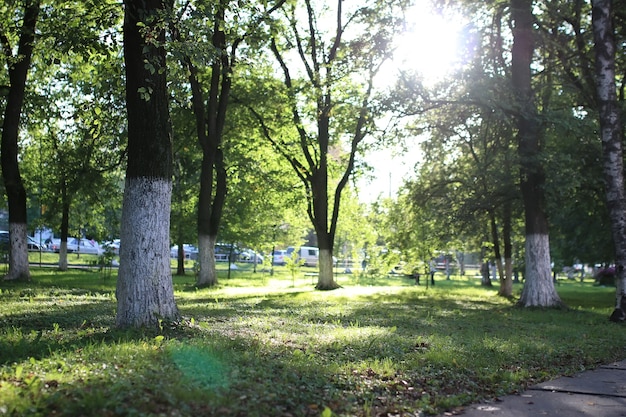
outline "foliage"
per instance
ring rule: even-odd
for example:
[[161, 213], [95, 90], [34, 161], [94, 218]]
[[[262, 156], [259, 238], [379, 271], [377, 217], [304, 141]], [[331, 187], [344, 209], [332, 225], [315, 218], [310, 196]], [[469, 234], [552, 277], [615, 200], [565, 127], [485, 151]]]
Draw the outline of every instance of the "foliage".
[[33, 268], [34, 284], [0, 283], [0, 405], [5, 415], [144, 415], [215, 416], [310, 415], [361, 416], [412, 413], [437, 414], [482, 399], [494, 399], [556, 376], [568, 375], [625, 357], [626, 336], [606, 320], [615, 290], [593, 286], [592, 282], [559, 281], [558, 291], [571, 310], [519, 309], [496, 295], [496, 290], [480, 287], [478, 280], [454, 279], [427, 289], [414, 286], [412, 280], [400, 277], [373, 277], [366, 286], [357, 286], [349, 275], [340, 277], [343, 288], [329, 294], [312, 291], [310, 280], [298, 278], [294, 288], [287, 269], [277, 268], [277, 274], [267, 281], [249, 271], [238, 271], [219, 288], [196, 290], [193, 277], [175, 278], [176, 295], [184, 320], [178, 323], [163, 322], [155, 331], [114, 330], [114, 282], [81, 270], [66, 272]]
[[[124, 152], [125, 135], [121, 113], [124, 106], [118, 36], [113, 27], [120, 22], [121, 10], [116, 3], [107, 0], [88, 5], [75, 1], [43, 2], [37, 26], [38, 36], [34, 48], [32, 67], [29, 75], [20, 143], [20, 165], [29, 196], [29, 205], [37, 209], [29, 212], [30, 230], [45, 224], [59, 232], [61, 228], [62, 199], [72, 198], [70, 235], [78, 235], [87, 228], [89, 236], [100, 239], [108, 236], [106, 232], [119, 229], [116, 212], [119, 208], [119, 173], [116, 169]], [[12, 2], [3, 13], [21, 2]]]
[[291, 276], [295, 287], [295, 280], [306, 260], [300, 258], [298, 251], [294, 250], [289, 257], [285, 258], [285, 267], [289, 272]]
[[332, 258], [343, 192], [355, 170], [355, 161], [377, 129], [375, 121], [383, 116], [378, 105], [380, 99], [375, 80], [383, 64], [392, 58], [392, 38], [403, 26], [403, 13], [408, 5], [403, 1], [380, 2], [371, 1], [355, 6], [339, 0], [334, 4], [321, 5], [308, 0], [301, 4], [286, 2], [281, 17], [274, 22], [269, 46], [282, 75], [283, 83], [277, 95], [288, 110], [292, 134], [288, 136], [281, 136], [267, 128], [264, 121], [271, 119], [265, 110], [254, 109], [266, 138], [287, 161], [304, 188], [307, 206], [306, 210], [315, 232], [320, 250], [320, 268], [318, 289], [326, 290], [338, 288], [333, 278]]

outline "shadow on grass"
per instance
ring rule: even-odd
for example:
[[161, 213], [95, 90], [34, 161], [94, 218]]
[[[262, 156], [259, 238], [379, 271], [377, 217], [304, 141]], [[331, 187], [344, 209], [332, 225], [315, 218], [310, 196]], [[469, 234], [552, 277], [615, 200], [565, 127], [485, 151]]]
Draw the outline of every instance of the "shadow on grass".
[[[16, 363], [26, 369], [20, 377], [16, 368], [0, 387], [0, 398], [15, 387], [15, 407], [35, 407], [41, 415], [102, 415], [165, 414], [221, 416], [319, 415], [326, 406], [339, 415], [382, 415], [416, 411], [439, 412], [449, 407], [522, 389], [526, 384], [593, 365], [626, 354], [623, 347], [607, 353], [606, 346], [626, 346], [626, 336], [612, 332], [603, 309], [522, 310], [493, 294], [498, 290], [483, 288], [470, 281], [438, 282], [433, 289], [414, 286], [396, 287], [347, 288], [327, 293], [297, 287], [280, 292], [269, 290], [240, 294], [206, 290], [186, 292], [176, 300], [183, 315], [194, 319], [155, 332], [113, 330], [115, 302], [108, 292], [80, 291], [71, 282], [58, 280], [71, 289], [2, 286], [1, 302], [15, 310], [1, 315], [0, 362], [5, 376], [8, 365]], [[598, 293], [585, 287], [594, 307], [612, 299], [609, 292]], [[586, 300], [577, 291], [564, 285], [560, 290], [572, 300]], [[29, 376], [37, 376], [39, 386], [30, 390]]]

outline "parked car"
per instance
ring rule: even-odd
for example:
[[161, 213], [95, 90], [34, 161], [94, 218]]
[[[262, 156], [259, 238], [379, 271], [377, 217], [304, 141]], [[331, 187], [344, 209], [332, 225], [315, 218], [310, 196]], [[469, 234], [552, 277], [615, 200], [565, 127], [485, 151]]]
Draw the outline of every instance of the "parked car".
[[28, 250], [31, 251], [35, 251], [46, 250], [46, 246], [42, 243], [37, 242], [33, 237], [29, 236], [27, 236], [28, 241], [27, 246], [28, 244]]
[[[9, 236], [9, 231], [0, 231], [0, 250], [4, 251], [8, 251], [10, 243]], [[45, 246], [42, 244], [40, 245], [32, 236], [27, 236], [27, 246], [29, 251], [38, 251], [41, 249], [45, 250]]]
[[285, 250], [274, 250], [273, 260], [273, 264], [276, 265], [284, 265], [286, 264], [286, 260], [289, 256]]
[[[185, 259], [194, 260], [198, 258], [198, 250], [194, 245], [188, 244], [183, 244], [183, 248], [184, 256]], [[174, 259], [178, 258], [178, 245], [175, 245], [171, 247], [170, 254], [171, 258], [175, 258]]]
[[252, 263], [256, 262], [258, 264], [262, 264], [264, 260], [263, 256], [259, 254], [252, 250], [246, 249], [248, 250], [244, 250], [239, 253], [239, 261], [242, 262], [247, 262]]
[[114, 240], [103, 242], [99, 245], [105, 252], [109, 248], [115, 255], [119, 255], [120, 243], [120, 239], [114, 239]]
[[229, 260], [233, 261], [239, 258], [240, 250], [236, 246], [229, 244], [217, 243], [214, 250], [216, 262], [228, 262]]
[[[103, 252], [103, 248], [100, 247], [99, 243], [93, 240], [88, 239], [84, 238], [77, 238], [69, 237], [67, 241], [67, 253], [92, 254], [97, 255], [101, 255]], [[61, 246], [61, 239], [56, 238], [52, 239], [51, 250], [59, 254]]]
[[83, 238], [68, 238], [68, 253], [71, 249], [72, 253], [89, 254], [100, 255], [103, 253], [103, 249], [100, 247], [99, 243], [94, 240]]
[[290, 257], [293, 252], [296, 251], [298, 259], [303, 260], [304, 266], [313, 267], [317, 266], [319, 257], [319, 249], [315, 247], [303, 246], [297, 249], [297, 250], [293, 247], [288, 247], [286, 253]]

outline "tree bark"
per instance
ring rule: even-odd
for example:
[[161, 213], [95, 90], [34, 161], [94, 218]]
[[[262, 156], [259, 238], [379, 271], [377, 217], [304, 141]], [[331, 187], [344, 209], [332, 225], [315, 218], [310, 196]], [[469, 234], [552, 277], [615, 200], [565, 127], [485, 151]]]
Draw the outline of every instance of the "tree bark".
[[605, 181], [607, 206], [611, 220], [611, 230], [615, 248], [616, 276], [616, 298], [615, 309], [609, 318], [613, 321], [624, 321], [626, 317], [626, 272], [623, 268], [626, 264], [626, 197], [624, 187], [623, 144], [623, 135], [620, 114], [620, 109], [617, 99], [615, 76], [615, 46], [614, 31], [612, 21], [612, 0], [593, 0], [592, 21], [594, 35], [596, 86], [599, 105], [600, 132], [602, 144], [604, 177]]
[[497, 271], [498, 277], [503, 278], [504, 274], [504, 269], [500, 247], [500, 241], [495, 213], [495, 209], [491, 209], [488, 213], [490, 223], [491, 235], [492, 239], [494, 256], [494, 260]]
[[126, 68], [126, 92], [128, 119], [128, 161], [123, 202], [121, 232], [120, 265], [117, 286], [117, 307], [116, 326], [121, 327], [157, 327], [161, 320], [174, 320], [179, 317], [174, 297], [170, 261], [169, 238], [172, 183], [172, 148], [166, 79], [166, 54], [163, 45], [165, 41], [162, 18], [162, 14], [171, 8], [171, 3], [159, 0], [125, 0], [124, 38], [124, 53]]
[[534, 48], [533, 41], [533, 27], [534, 17], [532, 12], [533, 0], [511, 0], [511, 12], [514, 23], [513, 32], [512, 63], [511, 69], [513, 90], [518, 110], [518, 152], [520, 159], [520, 183], [525, 212], [526, 259], [525, 284], [518, 304], [525, 307], [554, 307], [562, 304], [553, 284], [550, 263], [548, 224], [545, 210], [544, 193], [545, 174], [540, 161], [540, 146], [541, 128], [535, 104], [531, 81], [531, 67]]
[[177, 255], [177, 270], [176, 275], [183, 276], [185, 275], [185, 259], [184, 244], [182, 243], [183, 239], [178, 239], [178, 242], [180, 242], [178, 246]]
[[0, 159], [2, 167], [2, 174], [8, 201], [10, 242], [9, 249], [9, 270], [4, 279], [30, 281], [27, 240], [27, 224], [26, 193], [20, 173], [18, 159], [19, 153], [18, 140], [21, 115], [25, 94], [25, 90], [35, 39], [35, 29], [39, 14], [40, 4], [39, 0], [31, 0], [26, 2], [17, 53], [15, 57], [8, 38], [0, 32], [0, 41], [7, 61], [10, 85], [3, 122], [0, 150]]
[[[330, 111], [330, 105], [320, 106], [318, 113], [318, 144], [320, 151], [319, 162], [317, 167], [311, 167], [313, 174], [311, 177], [311, 184], [312, 196], [311, 200], [312, 206], [309, 212], [311, 222], [315, 225], [315, 229], [318, 240], [319, 254], [318, 264], [319, 272], [317, 284], [315, 288], [319, 290], [332, 290], [340, 287], [334, 280], [333, 257], [334, 236], [329, 232], [328, 215], [328, 158]], [[330, 104], [330, 95], [328, 92], [326, 102]]]
[[[215, 253], [216, 237], [208, 234], [201, 234], [198, 236], [199, 242], [199, 247], [198, 260], [200, 267], [199, 274], [197, 280], [196, 285], [200, 287], [208, 287], [217, 285], [218, 281]], [[207, 248], [204, 250], [201, 248]]]
[[503, 297], [511, 297], [513, 290], [513, 262], [512, 258], [511, 225], [512, 218], [511, 207], [511, 201], [505, 201], [503, 209], [503, 234], [504, 256], [504, 276], [500, 276], [500, 284], [499, 295]]
[[61, 222], [59, 256], [59, 269], [62, 271], [68, 271], [68, 260], [67, 245], [69, 229], [69, 220], [70, 202], [67, 193], [67, 189], [64, 177], [61, 186]]

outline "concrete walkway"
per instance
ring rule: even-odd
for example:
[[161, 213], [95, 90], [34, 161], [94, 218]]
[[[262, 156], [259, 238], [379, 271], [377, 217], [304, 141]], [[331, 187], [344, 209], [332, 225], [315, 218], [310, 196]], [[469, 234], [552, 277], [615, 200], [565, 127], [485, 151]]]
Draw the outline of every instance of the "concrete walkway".
[[596, 370], [586, 371], [571, 377], [563, 377], [533, 386], [520, 395], [512, 395], [501, 398], [494, 402], [471, 405], [462, 410], [458, 410], [453, 413], [446, 413], [442, 416], [458, 415], [466, 417], [527, 417], [531, 416], [564, 417], [626, 417], [626, 360], [598, 367]]

